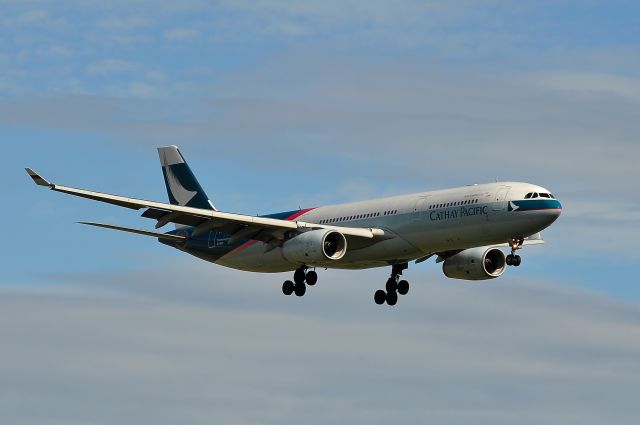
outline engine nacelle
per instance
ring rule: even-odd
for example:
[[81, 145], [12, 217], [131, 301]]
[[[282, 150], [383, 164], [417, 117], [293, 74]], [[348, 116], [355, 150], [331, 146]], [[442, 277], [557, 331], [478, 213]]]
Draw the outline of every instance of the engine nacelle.
[[492, 279], [500, 276], [504, 273], [506, 266], [505, 255], [500, 249], [483, 247], [464, 250], [453, 256], [446, 259], [443, 264], [443, 271], [446, 276], [450, 278], [468, 280], [483, 280]]
[[287, 261], [313, 266], [316, 265], [322, 265], [334, 261], [339, 260], [345, 255], [347, 248], [347, 242], [345, 236], [339, 232], [330, 230], [320, 229], [303, 233], [285, 242], [282, 248], [283, 255]]

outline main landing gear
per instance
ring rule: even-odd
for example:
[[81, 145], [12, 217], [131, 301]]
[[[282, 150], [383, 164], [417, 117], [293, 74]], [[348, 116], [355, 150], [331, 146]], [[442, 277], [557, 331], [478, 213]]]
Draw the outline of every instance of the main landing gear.
[[385, 290], [379, 290], [375, 292], [374, 297], [375, 304], [381, 305], [386, 302], [388, 305], [392, 306], [396, 304], [398, 300], [398, 294], [405, 295], [409, 292], [409, 283], [405, 280], [399, 280], [403, 270], [408, 269], [408, 263], [404, 263], [400, 264], [392, 265], [392, 273], [388, 280], [387, 279]]
[[521, 257], [515, 254], [517, 250], [522, 248], [524, 242], [524, 238], [511, 238], [509, 241], [509, 245], [511, 249], [511, 253], [505, 257], [505, 261], [507, 265], [512, 266], [516, 266], [514, 267], [520, 266], [521, 262]]
[[308, 270], [304, 266], [297, 269], [294, 274], [294, 281], [287, 280], [283, 283], [282, 288], [282, 292], [287, 296], [295, 293], [296, 296], [301, 297], [305, 295], [307, 285], [312, 286], [316, 284], [318, 278], [317, 273], [313, 270]]

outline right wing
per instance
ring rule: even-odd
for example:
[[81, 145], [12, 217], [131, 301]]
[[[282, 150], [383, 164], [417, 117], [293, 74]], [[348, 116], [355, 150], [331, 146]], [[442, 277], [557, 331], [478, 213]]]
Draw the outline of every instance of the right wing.
[[155, 237], [161, 239], [168, 240], [176, 242], [184, 242], [187, 238], [183, 236], [166, 233], [153, 232], [136, 229], [120, 226], [108, 224], [92, 222], [77, 222], [80, 224], [122, 231], [137, 234]]
[[190, 236], [196, 237], [212, 230], [230, 234], [232, 239], [251, 239], [269, 242], [276, 240], [284, 241], [297, 234], [310, 229], [330, 229], [340, 232], [346, 236], [368, 240], [389, 238], [382, 229], [372, 228], [359, 228], [322, 225], [300, 221], [291, 221], [273, 218], [252, 216], [190, 207], [126, 197], [64, 186], [49, 182], [30, 168], [25, 169], [37, 185], [47, 187], [55, 191], [90, 199], [136, 210], [147, 208], [141, 216], [157, 220], [156, 229], [168, 223], [186, 224], [196, 228]]

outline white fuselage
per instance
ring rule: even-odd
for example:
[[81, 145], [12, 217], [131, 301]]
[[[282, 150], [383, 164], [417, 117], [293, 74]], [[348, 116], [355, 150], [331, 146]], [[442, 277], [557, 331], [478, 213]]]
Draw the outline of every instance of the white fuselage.
[[[548, 227], [560, 214], [560, 203], [554, 199], [525, 200], [525, 195], [532, 192], [549, 193], [545, 188], [527, 183], [501, 182], [471, 186], [314, 208], [296, 218], [302, 221], [330, 226], [342, 226], [384, 229], [386, 239], [372, 243], [363, 243], [357, 240], [351, 242], [344, 257], [324, 265], [330, 268], [357, 269], [385, 266], [401, 262], [407, 262], [434, 253], [484, 246], [502, 244], [515, 237], [528, 237]], [[301, 265], [289, 261], [284, 257], [280, 248], [268, 250], [263, 242], [249, 241], [215, 261], [217, 264], [243, 270], [259, 272], [279, 272], [293, 270]]]

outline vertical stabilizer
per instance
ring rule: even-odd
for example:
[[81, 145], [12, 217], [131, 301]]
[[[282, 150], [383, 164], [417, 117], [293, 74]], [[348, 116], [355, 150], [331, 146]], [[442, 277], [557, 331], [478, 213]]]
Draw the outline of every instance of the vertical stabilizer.
[[211, 210], [216, 210], [197, 180], [179, 150], [176, 146], [169, 146], [165, 147], [159, 147], [158, 151], [169, 199], [171, 204]]

